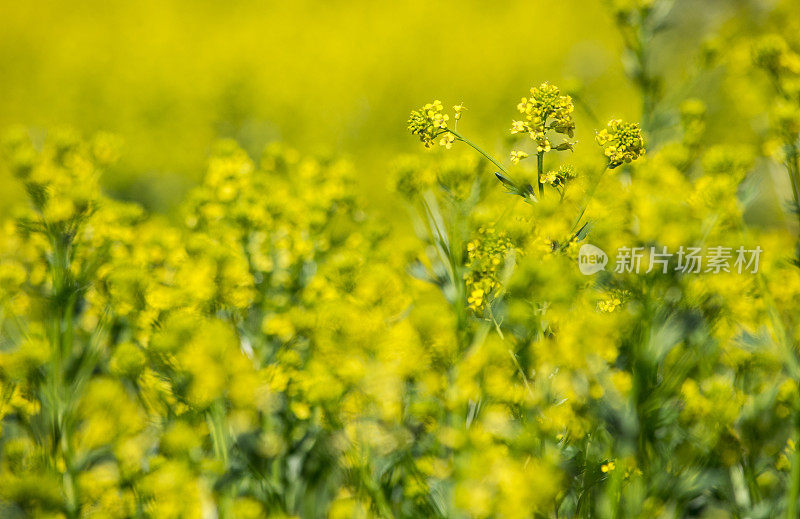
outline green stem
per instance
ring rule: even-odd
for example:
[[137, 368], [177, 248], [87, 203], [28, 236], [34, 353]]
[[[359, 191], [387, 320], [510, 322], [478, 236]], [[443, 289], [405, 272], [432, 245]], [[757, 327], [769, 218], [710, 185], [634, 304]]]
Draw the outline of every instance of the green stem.
[[63, 457], [65, 468], [62, 474], [63, 489], [67, 516], [71, 518], [78, 517], [80, 513], [73, 454], [71, 448], [70, 411], [73, 407], [71, 400], [73, 396], [68, 389], [71, 385], [67, 379], [67, 363], [73, 347], [73, 325], [76, 296], [70, 270], [70, 254], [71, 238], [67, 232], [52, 229], [50, 238], [53, 249], [51, 268], [53, 295], [53, 302], [56, 306], [52, 309], [49, 317], [52, 327], [51, 345], [54, 358], [48, 390], [50, 394], [52, 408], [50, 412], [51, 419], [52, 447], [54, 452], [60, 452]]
[[592, 187], [591, 187], [583, 204], [583, 206], [571, 229], [571, 233], [576, 231], [587, 209], [589, 204], [593, 198], [597, 188], [605, 173], [608, 169], [607, 165], [601, 172], [598, 176], [595, 182]]
[[648, 68], [648, 54], [645, 45], [650, 39], [649, 31], [645, 28], [646, 21], [643, 21], [637, 31], [637, 46], [635, 50], [635, 54], [637, 58], [639, 70], [639, 76], [637, 79], [642, 95], [642, 126], [646, 133], [651, 133], [652, 116], [655, 102], [653, 89], [654, 83], [654, 79], [650, 76]]
[[507, 174], [509, 172], [501, 164], [490, 155], [470, 140], [459, 133], [453, 129], [447, 129], [452, 134], [459, 140], [470, 146], [499, 168], [502, 172]]
[[539, 197], [541, 199], [543, 199], [544, 191], [542, 180], [543, 174], [543, 161], [544, 153], [545, 152], [541, 151], [537, 153], [537, 181]]
[[224, 404], [219, 401], [215, 401], [212, 405], [207, 414], [207, 419], [210, 426], [210, 433], [215, 454], [219, 460], [221, 460], [227, 466], [228, 462], [229, 440], [227, 431], [225, 425], [225, 415]]
[[457, 319], [456, 323], [459, 345], [459, 352], [463, 351], [467, 336], [467, 328], [466, 287], [464, 277], [464, 260], [463, 256], [464, 238], [464, 231], [465, 211], [460, 201], [452, 201], [451, 211], [450, 234], [450, 248], [449, 253], [453, 278], [453, 282], [456, 293], [456, 301], [455, 308]]

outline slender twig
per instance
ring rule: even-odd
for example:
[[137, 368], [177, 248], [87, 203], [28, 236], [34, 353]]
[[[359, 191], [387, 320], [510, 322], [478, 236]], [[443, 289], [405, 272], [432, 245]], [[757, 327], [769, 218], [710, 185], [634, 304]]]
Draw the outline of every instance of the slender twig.
[[456, 137], [459, 141], [463, 142], [473, 148], [500, 169], [503, 173], [508, 174], [507, 169], [500, 163], [476, 144], [453, 129], [448, 129], [449, 132]]
[[585, 200], [582, 206], [582, 208], [572, 227], [570, 232], [574, 233], [578, 227], [599, 185], [605, 173], [608, 169], [607, 165], [600, 173], [592, 186], [588, 192]]
[[543, 163], [544, 151], [539, 151], [537, 154], [537, 181], [539, 197], [541, 199], [543, 199], [544, 189], [542, 181], [543, 173]]

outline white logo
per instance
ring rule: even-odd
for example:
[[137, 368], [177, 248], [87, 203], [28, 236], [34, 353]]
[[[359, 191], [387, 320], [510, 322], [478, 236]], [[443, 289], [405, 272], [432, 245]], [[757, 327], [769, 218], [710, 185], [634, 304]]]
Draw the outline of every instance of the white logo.
[[608, 262], [608, 256], [602, 249], [590, 244], [583, 244], [579, 250], [579, 268], [581, 273], [585, 275], [591, 275], [603, 270]]
[[[666, 246], [656, 247], [622, 247], [617, 248], [615, 261], [612, 265], [614, 272], [619, 274], [644, 272], [649, 273], [655, 271], [664, 274], [671, 272], [685, 274], [758, 273], [760, 256], [763, 250], [759, 245], [750, 250], [741, 245], [737, 248], [720, 246], [708, 247], [705, 251], [700, 247], [687, 247], [681, 246], [677, 252], [670, 252]], [[603, 250], [591, 244], [583, 244], [579, 250], [579, 271], [585, 275], [591, 275], [604, 270], [610, 259]]]

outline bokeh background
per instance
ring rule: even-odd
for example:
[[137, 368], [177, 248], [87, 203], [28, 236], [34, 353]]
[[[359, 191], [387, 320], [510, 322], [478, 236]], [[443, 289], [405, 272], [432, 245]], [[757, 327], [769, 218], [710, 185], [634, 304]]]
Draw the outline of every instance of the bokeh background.
[[[603, 0], [482, 2], [477, 0], [376, 2], [365, 0], [220, 1], [200, 0], [99, 0], [59, 1], [0, 1], [0, 127], [21, 124], [39, 133], [65, 124], [84, 134], [107, 130], [125, 141], [119, 161], [103, 180], [107, 189], [119, 198], [139, 201], [151, 210], [170, 212], [202, 174], [210, 148], [218, 138], [233, 137], [255, 156], [270, 141], [280, 140], [306, 153], [346, 155], [355, 163], [367, 200], [379, 210], [393, 210], [387, 187], [387, 171], [395, 154], [420, 148], [404, 129], [409, 110], [438, 97], [448, 106], [462, 101], [469, 108], [461, 127], [490, 150], [500, 151], [517, 101], [531, 85], [545, 81], [580, 88], [600, 119], [616, 116], [636, 119], [639, 109], [619, 57], [622, 43]], [[683, 81], [692, 70], [706, 34], [733, 20], [755, 20], [770, 9], [770, 2], [723, 0], [683, 0], [672, 10], [671, 25], [658, 43], [654, 61], [667, 81]], [[591, 141], [597, 124], [584, 112], [578, 114], [578, 140]], [[8, 208], [18, 198], [10, 186], [0, 196], [0, 209]], [[711, 118], [725, 125], [726, 117]]]

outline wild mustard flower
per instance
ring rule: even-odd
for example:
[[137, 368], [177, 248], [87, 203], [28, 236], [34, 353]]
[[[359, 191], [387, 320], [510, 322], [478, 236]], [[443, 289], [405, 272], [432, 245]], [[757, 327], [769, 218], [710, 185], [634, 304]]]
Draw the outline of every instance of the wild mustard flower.
[[603, 151], [608, 160], [608, 168], [612, 170], [626, 163], [630, 163], [645, 154], [645, 148], [644, 139], [638, 123], [626, 123], [619, 119], [613, 119], [608, 123], [607, 127], [599, 132], [596, 137], [596, 141], [603, 149]]
[[447, 149], [451, 149], [452, 145], [455, 141], [455, 137], [452, 133], [447, 133], [440, 139], [439, 144]]
[[528, 156], [527, 152], [521, 151], [511, 151], [510, 155], [510, 159], [513, 164], [517, 165], [523, 159], [527, 158]]
[[[449, 115], [443, 113], [443, 107], [440, 101], [436, 100], [432, 103], [429, 103], [417, 110], [412, 111], [408, 121], [408, 128], [412, 135], [417, 135], [426, 148], [432, 148], [436, 140], [441, 134], [446, 134], [444, 138], [440, 142], [441, 145], [449, 148], [452, 144], [453, 140], [447, 138], [447, 129], [448, 125]], [[457, 112], [460, 118], [461, 108]]]
[[612, 460], [608, 462], [601, 465], [601, 472], [603, 473], [607, 473], [612, 471], [615, 470], [616, 466], [615, 462], [616, 461]]
[[[561, 151], [573, 149], [574, 143], [566, 140], [554, 145], [551, 141], [551, 134], [561, 134], [570, 138], [574, 136], [575, 123], [572, 116], [574, 106], [570, 97], [561, 95], [557, 87], [545, 83], [538, 87], [530, 88], [531, 98], [523, 98], [517, 109], [525, 118], [512, 122], [512, 134], [523, 133], [528, 134], [537, 144], [537, 182], [539, 189], [539, 197], [543, 197], [543, 154], [552, 150]], [[535, 197], [532, 185], [516, 182], [509, 177], [509, 173], [501, 163], [453, 128], [448, 127], [449, 116], [443, 113], [443, 107], [440, 101], [434, 101], [417, 110], [413, 110], [408, 122], [408, 128], [413, 135], [417, 135], [427, 148], [432, 147], [438, 138], [438, 144], [448, 149], [457, 141], [462, 142], [476, 150], [499, 169], [494, 175], [513, 193], [519, 195], [529, 201]], [[528, 156], [527, 152], [515, 150], [510, 153], [510, 161], [515, 165]], [[456, 122], [460, 119], [464, 108], [463, 104], [453, 106]]]
[[463, 103], [459, 103], [458, 105], [454, 105], [453, 107], [454, 113], [454, 120], [456, 121], [460, 120], [461, 116], [462, 116], [462, 112], [466, 110], [466, 108]]
[[541, 178], [541, 182], [545, 184], [554, 184], [556, 180], [556, 171], [550, 171], [546, 172]]
[[574, 106], [570, 97], [561, 95], [559, 89], [555, 86], [544, 82], [538, 87], [531, 87], [530, 92], [530, 97], [523, 97], [517, 108], [523, 119], [513, 121], [511, 130], [512, 134], [526, 133], [537, 145], [537, 152], [548, 152], [552, 149], [571, 149], [572, 144], [567, 141], [554, 145], [547, 133], [552, 132], [572, 138], [574, 134], [575, 126], [573, 118]]
[[[30, 195], [30, 208], [0, 224], [0, 509], [27, 516], [110, 517], [282, 516], [537, 517], [724, 513], [747, 517], [782, 509], [792, 518], [792, 469], [797, 463], [792, 416], [799, 409], [792, 346], [800, 337], [796, 323], [800, 272], [784, 258], [792, 246], [784, 228], [748, 229], [737, 193], [755, 158], [742, 146], [698, 146], [706, 116], [698, 103], [686, 102], [673, 140], [644, 160], [626, 189], [599, 193], [590, 224], [571, 232], [571, 200], [540, 199], [537, 204], [519, 204], [483, 188], [493, 169], [477, 157], [398, 161], [396, 188], [422, 215], [414, 224], [420, 243], [369, 218], [354, 193], [352, 168], [344, 161], [319, 160], [277, 145], [252, 158], [231, 140], [216, 146], [203, 181], [189, 194], [178, 223], [104, 196], [95, 178], [115, 153], [105, 138], [86, 143], [67, 132], [38, 148], [18, 134], [2, 149]], [[620, 277], [611, 270], [587, 278], [576, 267], [577, 246], [587, 237], [610, 253], [617, 247], [706, 243], [730, 245], [746, 238], [743, 227], [754, 233], [765, 249], [780, 252], [765, 260], [763, 278], [662, 273]], [[606, 131], [607, 164], [643, 158], [638, 129], [621, 126]], [[465, 142], [432, 107], [430, 145]], [[563, 192], [577, 172], [563, 164], [540, 172], [539, 180]], [[772, 123], [789, 145], [794, 122], [789, 109]], [[650, 12], [647, 2], [630, 2], [632, 18]], [[530, 201], [530, 187], [512, 185]], [[779, 97], [790, 104], [788, 81]], [[778, 67], [789, 80], [791, 66]]]
[[627, 290], [612, 290], [609, 294], [607, 298], [599, 300], [597, 303], [597, 307], [599, 311], [607, 313], [613, 312], [619, 309], [625, 302], [631, 298], [631, 293]]
[[[354, 363], [337, 357], [332, 371], [324, 353], [308, 361], [289, 348], [281, 352], [284, 340], [335, 353], [334, 345], [344, 333], [352, 344], [363, 344], [365, 327], [377, 333], [364, 344], [377, 345], [381, 327], [408, 307], [402, 296], [401, 276], [385, 268], [372, 280], [359, 276], [365, 255], [382, 235], [379, 229], [359, 223], [348, 183], [349, 169], [340, 162], [320, 163], [283, 150], [268, 149], [258, 166], [238, 148], [223, 142], [212, 159], [204, 183], [192, 192], [184, 210], [185, 227], [172, 225], [133, 206], [106, 199], [93, 182], [99, 170], [91, 157], [94, 149], [70, 138], [28, 154], [24, 139], [11, 144], [22, 181], [47, 185], [48, 193], [64, 194], [70, 210], [47, 210], [52, 200], [31, 188], [32, 206], [19, 222], [4, 221], [0, 265], [0, 325], [11, 341], [0, 353], [0, 419], [9, 438], [0, 449], [0, 507], [13, 502], [29, 511], [44, 506], [106, 517], [129, 517], [135, 508], [154, 515], [192, 516], [213, 499], [200, 483], [224, 474], [231, 459], [259, 470], [297, 447], [292, 424], [275, 430], [264, 451], [236, 451], [232, 443], [238, 434], [257, 434], [261, 418], [291, 410], [293, 423], [312, 422], [322, 406], [342, 398], [346, 379], [350, 395], [358, 395], [360, 410], [367, 399], [386, 404], [385, 416], [396, 409], [394, 396], [417, 365], [421, 352], [396, 375], [384, 374], [381, 385], [366, 384], [356, 391], [367, 355]], [[8, 470], [13, 439], [43, 438], [43, 444], [29, 450], [39, 459], [53, 458], [53, 464]], [[323, 314], [325, 323], [350, 322], [353, 326], [337, 332], [314, 323]], [[232, 485], [220, 484], [221, 500], [239, 498]], [[46, 492], [27, 490], [29, 481], [52, 481]], [[23, 296], [45, 312], [24, 315]], [[356, 301], [344, 310], [344, 294], [358, 287]], [[283, 325], [260, 331], [267, 314]], [[9, 409], [13, 420], [23, 417], [27, 425], [8, 427]], [[271, 504], [270, 510], [295, 510], [294, 504]], [[413, 330], [395, 340], [407, 349]], [[49, 425], [49, 417], [65, 414], [69, 420]], [[329, 441], [334, 432], [318, 432], [318, 442]], [[74, 459], [97, 460], [76, 469]], [[6, 320], [13, 305], [17, 321]], [[335, 472], [337, 465], [329, 460], [325, 465]], [[254, 471], [240, 478], [257, 478]], [[50, 387], [61, 388], [51, 397]], [[114, 328], [114, 340], [105, 332]]]
[[482, 311], [491, 300], [495, 291], [499, 286], [499, 277], [505, 265], [507, 255], [513, 250], [513, 246], [505, 232], [490, 228], [480, 228], [476, 237], [467, 244], [467, 256], [465, 280], [467, 289], [467, 301], [470, 308], [476, 313]]
[[574, 166], [567, 164], [562, 164], [555, 170], [548, 171], [543, 178], [543, 182], [550, 184], [557, 188], [563, 188], [569, 184], [573, 180], [577, 177]]

